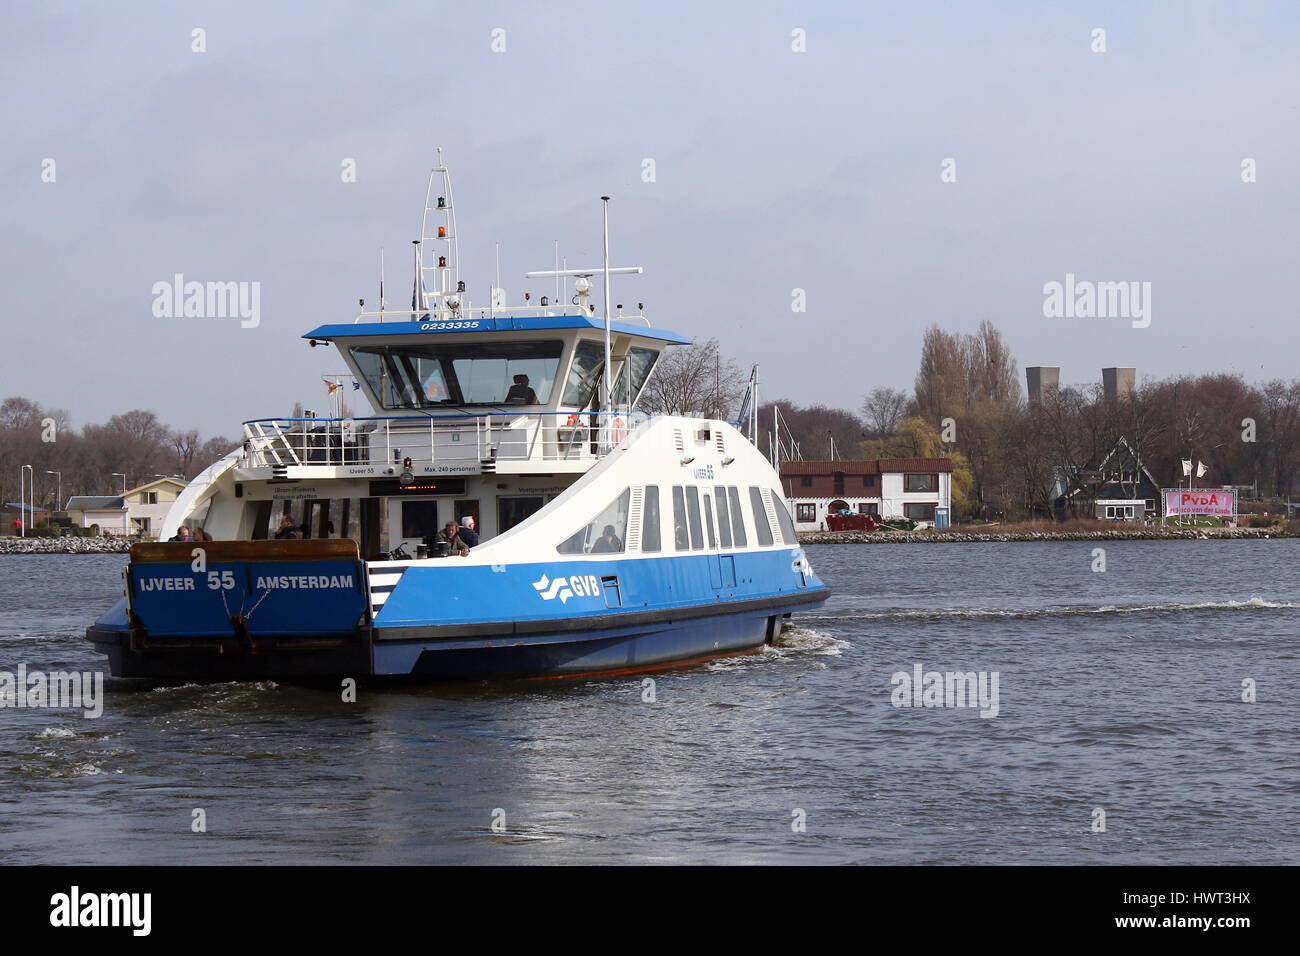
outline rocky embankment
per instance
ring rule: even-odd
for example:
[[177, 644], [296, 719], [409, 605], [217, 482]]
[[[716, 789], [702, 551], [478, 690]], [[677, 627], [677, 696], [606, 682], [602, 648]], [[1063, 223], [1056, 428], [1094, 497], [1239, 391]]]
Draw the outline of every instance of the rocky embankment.
[[1184, 539], [1265, 539], [1297, 537], [1292, 533], [1272, 528], [1138, 528], [1118, 530], [1058, 532], [1020, 531], [1000, 533], [992, 528], [978, 531], [953, 530], [898, 532], [883, 531], [801, 532], [798, 539], [805, 544], [970, 542], [1069, 541], [1159, 540]]
[[123, 537], [2, 537], [0, 541], [0, 554], [86, 554], [125, 553], [129, 552], [131, 540]]

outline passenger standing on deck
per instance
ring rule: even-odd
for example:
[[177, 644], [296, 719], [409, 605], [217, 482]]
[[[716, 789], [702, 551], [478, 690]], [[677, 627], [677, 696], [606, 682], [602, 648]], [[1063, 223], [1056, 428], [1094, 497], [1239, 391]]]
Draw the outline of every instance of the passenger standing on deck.
[[474, 516], [470, 515], [462, 518], [458, 533], [462, 541], [471, 548], [477, 546], [480, 542], [480, 538], [475, 528]]
[[469, 547], [459, 533], [459, 527], [455, 521], [448, 521], [442, 531], [438, 534], [437, 541], [446, 543], [448, 547], [448, 554], [457, 554], [462, 557], [469, 556]]

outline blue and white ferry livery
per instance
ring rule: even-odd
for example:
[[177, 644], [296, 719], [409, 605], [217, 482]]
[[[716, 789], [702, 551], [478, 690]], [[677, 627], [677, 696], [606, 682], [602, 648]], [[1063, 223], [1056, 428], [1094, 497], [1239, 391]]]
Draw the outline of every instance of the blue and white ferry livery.
[[[640, 415], [635, 406], [663, 351], [688, 339], [650, 326], [642, 315], [596, 318], [590, 294], [592, 269], [529, 274], [572, 284], [568, 303], [471, 308], [457, 274], [455, 221], [448, 173], [440, 164], [431, 174], [410, 311], [363, 312], [353, 323], [321, 326], [303, 337], [338, 350], [356, 387], [343, 392], [369, 400], [374, 416], [246, 421], [242, 446], [191, 481], [168, 516], [157, 544], [136, 544], [125, 572], [125, 597], [86, 632], [119, 677], [230, 678], [414, 675], [443, 679], [542, 678], [643, 672], [759, 650], [778, 635], [783, 617], [822, 604], [829, 594], [801, 551], [775, 470], [736, 426], [712, 419]], [[472, 516], [480, 541], [467, 549], [438, 540], [440, 528]], [[197, 540], [168, 541], [184, 528], [204, 532]]]

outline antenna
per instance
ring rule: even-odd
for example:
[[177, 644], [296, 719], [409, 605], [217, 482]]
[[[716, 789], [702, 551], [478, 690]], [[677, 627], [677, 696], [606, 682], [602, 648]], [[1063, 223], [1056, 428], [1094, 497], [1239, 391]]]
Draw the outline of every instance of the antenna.
[[610, 303], [611, 297], [609, 255], [608, 205], [610, 196], [602, 196], [604, 262], [603, 266], [604, 306], [604, 350], [605, 366], [602, 381], [602, 409], [608, 414], [610, 410], [611, 368], [611, 326]]
[[379, 300], [379, 308], [381, 319], [385, 309], [384, 282], [384, 251], [381, 246], [380, 261]]

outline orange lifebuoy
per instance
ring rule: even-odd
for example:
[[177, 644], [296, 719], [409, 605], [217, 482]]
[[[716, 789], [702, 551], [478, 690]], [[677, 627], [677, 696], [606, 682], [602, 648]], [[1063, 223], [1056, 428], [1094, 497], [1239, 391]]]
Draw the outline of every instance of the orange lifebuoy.
[[566, 421], [566, 427], [572, 427], [578, 425], [579, 416], [576, 414], [570, 414]]

